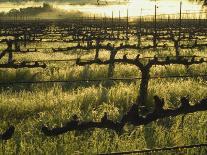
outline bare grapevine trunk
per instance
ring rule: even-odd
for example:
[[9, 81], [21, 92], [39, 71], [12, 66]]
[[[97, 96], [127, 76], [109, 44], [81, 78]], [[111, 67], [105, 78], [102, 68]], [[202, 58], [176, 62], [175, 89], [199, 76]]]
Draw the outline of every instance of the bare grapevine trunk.
[[140, 70], [142, 71], [142, 79], [140, 85], [139, 94], [137, 98], [137, 104], [139, 104], [139, 106], [143, 106], [146, 102], [148, 95], [148, 88], [149, 80], [150, 76], [149, 69]]
[[110, 61], [112, 61], [112, 63], [109, 64], [108, 72], [108, 76], [109, 78], [113, 77], [115, 65], [113, 62], [113, 59], [114, 61], [117, 51], [113, 50], [112, 49], [110, 57]]

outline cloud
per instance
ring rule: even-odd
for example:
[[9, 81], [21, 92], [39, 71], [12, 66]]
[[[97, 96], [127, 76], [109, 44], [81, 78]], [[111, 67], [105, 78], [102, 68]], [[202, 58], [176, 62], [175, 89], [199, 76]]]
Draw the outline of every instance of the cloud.
[[100, 4], [105, 4], [106, 2], [110, 4], [115, 4], [122, 3], [128, 1], [128, 0], [0, 0], [0, 4], [2, 2], [11, 2], [15, 3], [18, 2], [16, 3], [23, 2], [42, 2], [57, 3], [65, 3], [76, 4], [80, 5], [93, 4], [97, 4], [98, 1], [99, 1]]

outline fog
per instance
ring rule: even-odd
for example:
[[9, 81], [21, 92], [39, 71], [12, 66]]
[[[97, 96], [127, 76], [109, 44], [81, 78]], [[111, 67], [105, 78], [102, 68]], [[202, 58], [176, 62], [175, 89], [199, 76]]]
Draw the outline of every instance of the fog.
[[[150, 15], [154, 14], [155, 3], [157, 6], [157, 14], [174, 14], [179, 13], [180, 7], [180, 1], [176, 0], [162, 0], [155, 2], [156, 1], [146, 0], [128, 0], [130, 1], [124, 0], [117, 1], [113, 0], [108, 0], [106, 4], [106, 0], [98, 1], [100, 3], [97, 3], [97, 0], [83, 0], [78, 2], [73, 0], [69, 0], [67, 3], [64, 1], [56, 1], [52, 3], [51, 3], [53, 8], [56, 9], [55, 13], [60, 15], [56, 15], [58, 16], [64, 16], [67, 14], [71, 14], [71, 12], [74, 16], [76, 13], [80, 15], [92, 16], [96, 15], [97, 16], [111, 16], [113, 11], [113, 17], [118, 17], [120, 12], [120, 14], [123, 17], [127, 15], [127, 9], [128, 11], [128, 15], [131, 16], [146, 15]], [[8, 12], [12, 9], [17, 9], [31, 7], [38, 7], [43, 6], [43, 2], [33, 2], [29, 1], [31, 2], [7, 2], [1, 3], [0, 1], [0, 12]], [[192, 1], [184, 0], [182, 2], [182, 12], [199, 12], [202, 8], [202, 3]], [[57, 13], [57, 11], [58, 10], [61, 12]], [[47, 14], [46, 11], [45, 13], [41, 13], [43, 14]]]

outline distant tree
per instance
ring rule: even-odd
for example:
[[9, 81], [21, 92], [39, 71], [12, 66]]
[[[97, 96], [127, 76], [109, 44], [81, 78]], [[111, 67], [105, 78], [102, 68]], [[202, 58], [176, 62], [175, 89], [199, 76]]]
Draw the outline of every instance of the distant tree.
[[43, 8], [46, 9], [51, 9], [53, 7], [48, 3], [43, 3]]
[[16, 15], [20, 13], [20, 11], [16, 9], [12, 9], [7, 13], [10, 15]]

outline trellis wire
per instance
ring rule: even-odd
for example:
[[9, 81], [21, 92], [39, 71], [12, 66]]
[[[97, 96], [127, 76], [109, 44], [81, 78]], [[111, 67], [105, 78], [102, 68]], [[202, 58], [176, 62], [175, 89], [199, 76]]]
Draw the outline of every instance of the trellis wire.
[[168, 147], [158, 148], [152, 149], [136, 150], [130, 151], [120, 152], [104, 153], [98, 154], [101, 155], [115, 155], [128, 154], [132, 154], [137, 153], [135, 154], [151, 153], [159, 152], [168, 151], [176, 150], [185, 149], [192, 149], [196, 148], [207, 147], [207, 143], [203, 143], [203, 144], [185, 145], [181, 146]]
[[[38, 60], [29, 60], [25, 62], [65, 62], [76, 61], [77, 59], [78, 58], [75, 58], [71, 59], [52, 59]], [[207, 58], [207, 57], [199, 56], [177, 56], [179, 57], [186, 58], [184, 57], [189, 58], [195, 57], [198, 58]], [[145, 59], [152, 59], [155, 57], [141, 57], [139, 58], [140, 60]], [[157, 58], [163, 58], [163, 59], [167, 57], [161, 56], [157, 56]], [[80, 59], [83, 61], [91, 61], [88, 59]], [[167, 56], [170, 58], [176, 58], [176, 56]], [[18, 60], [16, 61], [20, 61], [22, 60]]]
[[[34, 81], [16, 81], [8, 82], [10, 81], [6, 82], [0, 82], [0, 85], [5, 85], [22, 84], [34, 84], [51, 83], [76, 83], [87, 82], [85, 83], [91, 82], [95, 82], [112, 81], [130, 81], [137, 80], [141, 80], [144, 78], [138, 77], [133, 77], [129, 78], [110, 78], [96, 79], [92, 79], [76, 80], [56, 80]], [[151, 79], [162, 79], [179, 78], [186, 78], [203, 77], [207, 77], [207, 74], [202, 74], [204, 75], [189, 75], [177, 76], [179, 75], [173, 76], [162, 76], [156, 77], [158, 76], [152, 77], [149, 78]]]

